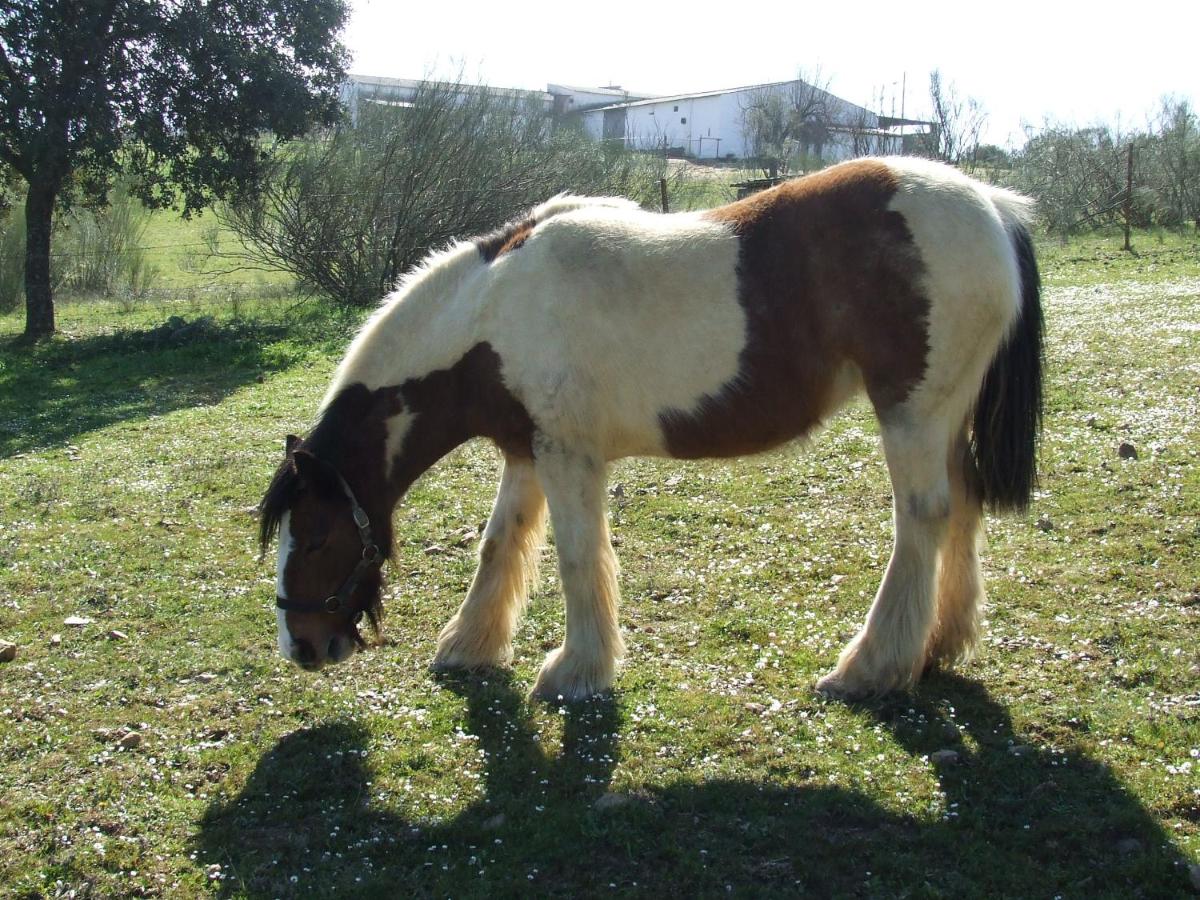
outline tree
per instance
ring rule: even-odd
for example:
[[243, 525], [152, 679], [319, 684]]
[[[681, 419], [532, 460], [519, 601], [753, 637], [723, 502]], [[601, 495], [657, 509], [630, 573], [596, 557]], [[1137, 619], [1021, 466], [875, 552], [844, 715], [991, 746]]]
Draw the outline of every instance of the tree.
[[935, 157], [956, 165], [966, 162], [974, 163], [982, 132], [987, 120], [987, 115], [981, 103], [972, 96], [964, 100], [960, 98], [954, 83], [944, 84], [939, 70], [935, 69], [930, 74], [929, 92], [932, 109], [933, 128], [930, 133], [928, 152]]
[[1200, 229], [1200, 122], [1187, 99], [1163, 98], [1147, 160], [1143, 164], [1143, 168], [1148, 169], [1146, 179], [1157, 200], [1159, 221], [1165, 224], [1176, 225], [1191, 221]]
[[37, 340], [54, 332], [54, 311], [49, 269], [51, 229], [55, 210], [78, 202], [102, 205], [114, 174], [125, 169], [137, 176], [138, 194], [149, 206], [182, 205], [185, 215], [254, 182], [270, 149], [264, 131], [283, 141], [304, 133], [317, 123], [332, 124], [338, 113], [337, 94], [347, 56], [337, 37], [348, 13], [343, 0], [8, 0], [0, 8], [0, 159], [22, 176], [26, 184], [26, 339]]
[[882, 154], [889, 152], [891, 144], [883, 139], [877, 123], [877, 118], [864, 108], [858, 108], [848, 116], [845, 125], [845, 132], [852, 157]]
[[749, 155], [757, 157], [769, 178], [786, 173], [788, 157], [797, 149], [804, 155], [820, 157], [830, 137], [831, 126], [835, 124], [831, 104], [832, 98], [828, 91], [831, 79], [822, 76], [819, 66], [811, 74], [801, 71], [796, 80], [785, 85], [767, 85], [750, 93], [742, 103], [743, 131]]

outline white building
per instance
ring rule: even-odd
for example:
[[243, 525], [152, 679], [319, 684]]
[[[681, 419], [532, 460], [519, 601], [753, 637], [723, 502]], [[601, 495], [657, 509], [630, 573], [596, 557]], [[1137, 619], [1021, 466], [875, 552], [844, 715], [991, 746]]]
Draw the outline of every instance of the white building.
[[[363, 105], [374, 105], [396, 107], [410, 107], [422, 87], [431, 83], [426, 80], [348, 74], [340, 89], [340, 101], [349, 113], [352, 124], [357, 123], [360, 109]], [[507, 88], [497, 88], [487, 87], [487, 92], [492, 95], [526, 101], [548, 114], [553, 111], [554, 98], [546, 92]], [[461, 85], [438, 82], [437, 84], [455, 89], [465, 98], [472, 92], [479, 89], [479, 85]]]
[[597, 88], [576, 87], [550, 83], [547, 87], [547, 91], [554, 99], [553, 107], [556, 114], [568, 114], [623, 103], [634, 102], [648, 99], [653, 95], [632, 92], [616, 85]]
[[886, 118], [801, 81], [788, 81], [612, 104], [582, 112], [581, 117], [585, 131], [596, 140], [616, 140], [633, 149], [673, 151], [695, 159], [741, 158], [755, 153], [745, 122], [747, 110], [772, 94], [786, 104], [800, 102], [819, 106], [821, 127], [808, 136], [810, 147], [794, 147], [832, 161], [870, 153], [900, 152], [904, 127], [908, 125], [910, 134], [918, 123]]
[[[643, 100], [650, 96], [644, 93], [634, 93], [617, 86], [586, 88], [549, 84], [546, 91], [510, 88], [486, 87], [487, 92], [492, 96], [510, 98], [531, 103], [549, 115], [565, 115], [588, 109], [625, 102]], [[365, 104], [398, 107], [410, 106], [421, 88], [430, 82], [423, 80], [349, 74], [341, 86], [340, 95], [341, 104], [348, 110], [352, 122], [357, 123], [360, 107]], [[458, 91], [464, 97], [479, 89], [478, 85], [444, 83], [444, 85]]]
[[[811, 154], [830, 162], [870, 153], [894, 153], [903, 150], [903, 135], [925, 131], [928, 123], [884, 117], [798, 80], [663, 97], [632, 92], [615, 85], [591, 88], [550, 83], [545, 91], [487, 87], [489, 94], [523, 101], [551, 118], [577, 118], [588, 135], [597, 140], [616, 141], [632, 149], [670, 152], [696, 159], [740, 158], [757, 155], [745, 123], [748, 108], [771, 96], [790, 106], [820, 107], [819, 126], [796, 139], [786, 152]], [[425, 81], [350, 74], [341, 88], [341, 100], [355, 123], [363, 104], [410, 107]], [[478, 85], [449, 85], [465, 96], [480, 89]]]

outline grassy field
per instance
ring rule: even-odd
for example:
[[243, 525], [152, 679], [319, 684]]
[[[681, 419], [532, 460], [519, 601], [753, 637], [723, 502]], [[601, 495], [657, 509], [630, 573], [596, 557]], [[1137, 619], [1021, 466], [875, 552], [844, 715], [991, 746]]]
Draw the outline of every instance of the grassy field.
[[499, 459], [485, 444], [461, 448], [420, 481], [397, 513], [398, 558], [391, 564], [386, 644], [315, 677], [285, 664], [274, 651], [273, 560], [257, 559], [253, 510], [290, 432], [304, 430], [355, 322], [319, 306], [192, 299], [176, 307], [186, 324], [161, 328], [170, 309], [88, 305], [63, 310], [65, 336], [32, 351], [11, 346], [21, 321], [0, 317], [0, 639], [17, 644], [16, 659], [0, 664], [0, 894], [15, 896], [476, 896], [557, 895], [961, 897], [1173, 897], [1200, 891], [1200, 243], [1193, 237], [1144, 234], [1131, 257], [1112, 236], [1044, 245], [1050, 371], [1042, 488], [1029, 515], [988, 522], [989, 623], [979, 658], [957, 674], [931, 677], [913, 693], [853, 707], [820, 700], [811, 687], [862, 619], [890, 548], [890, 495], [872, 416], [856, 405], [808, 447], [728, 465], [629, 460], [613, 467], [612, 523], [622, 563], [627, 657], [613, 696], [557, 709], [525, 698], [542, 655], [561, 641], [562, 617], [551, 548], [509, 671], [441, 678], [427, 671], [438, 629], [458, 605], [473, 572], [474, 537], [490, 506]]

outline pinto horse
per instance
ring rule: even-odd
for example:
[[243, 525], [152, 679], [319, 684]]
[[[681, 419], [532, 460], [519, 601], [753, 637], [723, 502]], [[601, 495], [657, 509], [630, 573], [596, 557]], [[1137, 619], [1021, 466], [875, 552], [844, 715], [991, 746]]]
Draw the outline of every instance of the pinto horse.
[[708, 212], [665, 215], [642, 211], [629, 201], [559, 196], [497, 232], [434, 254], [407, 276], [355, 338], [324, 399], [315, 427], [304, 441], [293, 437], [261, 505], [263, 549], [278, 530], [277, 637], [282, 654], [308, 670], [345, 659], [364, 643], [357, 626], [365, 614], [377, 630], [381, 604], [381, 564], [392, 552], [391, 513], [413, 482], [453, 448], [474, 437], [489, 437], [504, 454], [503, 472], [468, 595], [440, 635], [433, 666], [443, 669], [490, 667], [509, 663], [514, 632], [534, 576], [549, 507], [566, 605], [565, 642], [546, 657], [533, 691], [538, 697], [578, 699], [609, 689], [624, 648], [618, 624], [618, 570], [606, 518], [606, 464], [633, 454], [689, 459], [759, 453], [806, 435], [857, 393], [864, 390], [878, 418], [894, 499], [895, 548], [864, 625], [816, 689], [846, 700], [908, 687], [929, 667], [962, 660], [975, 645], [983, 589], [976, 545], [984, 507], [1023, 510], [1034, 488], [1042, 403], [1042, 317], [1038, 271], [1027, 224], [1029, 201], [929, 161], [893, 158], [850, 161]]

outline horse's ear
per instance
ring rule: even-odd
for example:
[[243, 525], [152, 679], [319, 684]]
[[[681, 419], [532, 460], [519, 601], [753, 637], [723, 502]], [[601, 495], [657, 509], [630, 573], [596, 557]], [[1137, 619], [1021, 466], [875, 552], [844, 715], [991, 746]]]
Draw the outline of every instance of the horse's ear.
[[310, 481], [319, 474], [320, 462], [309, 452], [302, 449], [290, 449], [289, 454], [293, 468], [301, 478]]
[[301, 443], [301, 439], [297, 435], [291, 434], [287, 434], [285, 441], [285, 452], [286, 456], [292, 456], [297, 446]]
[[300, 448], [295, 450], [290, 458], [290, 462], [299, 479], [298, 486], [301, 490], [307, 487], [314, 487], [324, 491], [338, 491], [336, 476], [328, 465], [324, 463], [307, 450]]

